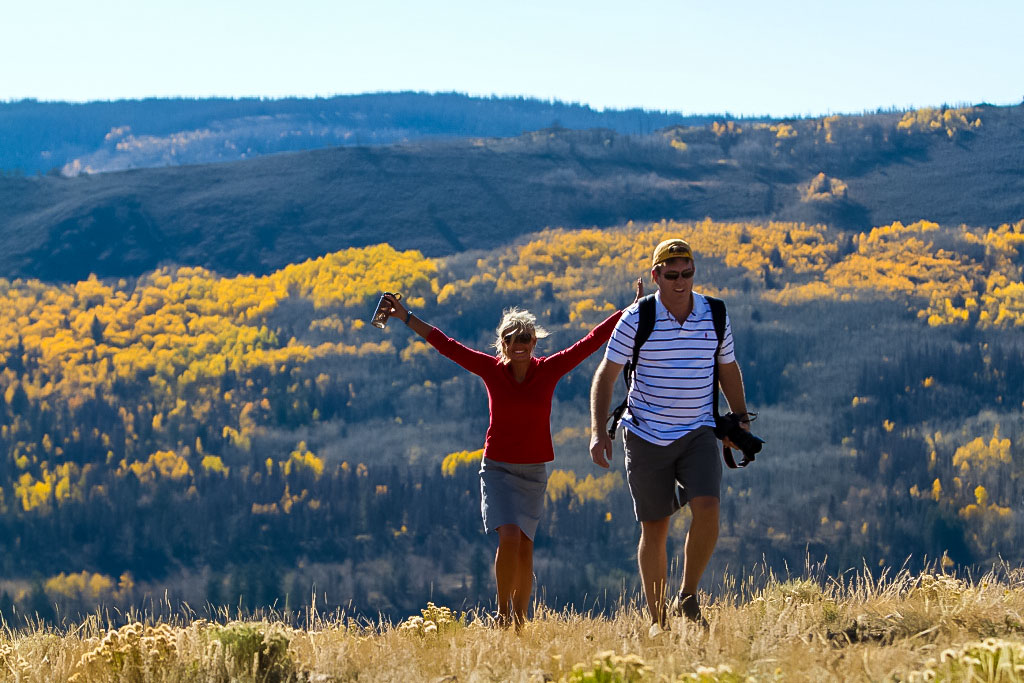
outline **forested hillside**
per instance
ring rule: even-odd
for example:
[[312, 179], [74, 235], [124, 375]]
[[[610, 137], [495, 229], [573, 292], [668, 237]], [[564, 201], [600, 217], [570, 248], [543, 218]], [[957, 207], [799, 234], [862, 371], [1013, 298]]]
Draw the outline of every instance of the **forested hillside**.
[[[507, 246], [433, 257], [383, 244], [337, 251], [262, 275], [224, 275], [197, 267], [167, 267], [120, 279], [90, 277], [64, 284], [28, 279], [0, 279], [0, 609], [6, 615], [90, 610], [98, 602], [123, 606], [164, 594], [191, 604], [305, 605], [315, 587], [319, 606], [407, 615], [429, 596], [449, 604], [489, 600], [491, 542], [480, 529], [475, 468], [487, 421], [484, 387], [393, 321], [383, 332], [366, 324], [381, 290], [400, 290], [416, 313], [467, 344], [486, 349], [503, 306], [526, 305], [554, 332], [538, 353], [560, 350], [631, 298], [631, 281], [644, 272], [653, 246], [667, 235], [685, 235], [698, 251], [697, 288], [727, 300], [757, 432], [769, 443], [749, 469], [726, 473], [722, 537], [709, 581], [763, 561], [776, 568], [801, 566], [807, 553], [830, 571], [940, 561], [946, 566], [1024, 561], [1019, 544], [1024, 393], [1024, 284], [1024, 221], [983, 227], [895, 222], [861, 233], [819, 223], [705, 220], [691, 223], [627, 223], [608, 230], [546, 230]], [[536, 549], [540, 595], [549, 603], [603, 608], [635, 584], [635, 525], [618, 455], [611, 473], [594, 468], [587, 452], [587, 394], [597, 354], [559, 384], [551, 422], [557, 454]], [[671, 553], [680, 553], [686, 518], [679, 516], [671, 531]], [[843, 186], [822, 180], [808, 192], [840, 196]]]
[[868, 231], [875, 226], [926, 219], [950, 225], [995, 226], [1024, 216], [1024, 106], [926, 110], [864, 116], [839, 116], [781, 122], [714, 121], [707, 125], [670, 127], [648, 135], [623, 135], [610, 130], [546, 129], [511, 138], [479, 138], [371, 147], [348, 147], [269, 156], [237, 163], [152, 169], [76, 177], [0, 178], [0, 234], [7, 248], [0, 254], [0, 275], [74, 283], [89, 276], [134, 278], [165, 265], [200, 266], [226, 276], [242, 273], [262, 275], [349, 247], [366, 247], [385, 241], [400, 250], [416, 249], [431, 257], [502, 247], [548, 226], [609, 228], [633, 220], [779, 220], [826, 224], [853, 231]]

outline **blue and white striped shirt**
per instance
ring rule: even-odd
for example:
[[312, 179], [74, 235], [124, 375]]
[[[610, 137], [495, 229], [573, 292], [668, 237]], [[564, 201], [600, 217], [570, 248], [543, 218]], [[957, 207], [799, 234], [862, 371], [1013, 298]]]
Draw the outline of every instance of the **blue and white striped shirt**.
[[[704, 295], [693, 292], [693, 311], [682, 325], [665, 307], [658, 291], [655, 295], [656, 305], [656, 321], [650, 336], [641, 348], [626, 411], [621, 422], [629, 431], [654, 444], [667, 445], [701, 426], [714, 426], [712, 389], [715, 350], [717, 341], [710, 307]], [[633, 346], [639, 319], [639, 304], [635, 303], [626, 309], [614, 330], [606, 348], [605, 359], [623, 365], [632, 359]], [[727, 315], [724, 337], [717, 361], [723, 364], [735, 362], [731, 328]]]

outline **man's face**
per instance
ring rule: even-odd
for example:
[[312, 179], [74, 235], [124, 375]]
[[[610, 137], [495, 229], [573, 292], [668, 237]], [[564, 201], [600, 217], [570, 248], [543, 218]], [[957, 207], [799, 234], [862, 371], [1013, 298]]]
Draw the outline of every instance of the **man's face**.
[[694, 262], [688, 258], [673, 258], [652, 269], [652, 277], [659, 289], [663, 302], [667, 304], [678, 302], [688, 301], [692, 291], [695, 269]]

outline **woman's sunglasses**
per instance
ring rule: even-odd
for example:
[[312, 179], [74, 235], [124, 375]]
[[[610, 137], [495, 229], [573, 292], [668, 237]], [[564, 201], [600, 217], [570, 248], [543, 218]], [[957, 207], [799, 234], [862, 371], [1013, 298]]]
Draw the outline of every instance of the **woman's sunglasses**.
[[513, 343], [527, 344], [531, 342], [533, 338], [533, 334], [526, 332], [522, 332], [520, 333], [510, 333], [503, 336], [504, 343], [509, 345]]

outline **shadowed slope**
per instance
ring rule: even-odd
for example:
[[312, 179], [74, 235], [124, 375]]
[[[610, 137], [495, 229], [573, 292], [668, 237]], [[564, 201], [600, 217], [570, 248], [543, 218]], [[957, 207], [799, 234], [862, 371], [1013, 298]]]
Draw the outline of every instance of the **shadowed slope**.
[[[399, 249], [418, 249], [431, 256], [500, 245], [547, 226], [612, 226], [629, 220], [766, 218], [820, 222], [858, 231], [897, 220], [996, 225], [1024, 216], [1024, 107], [971, 109], [985, 123], [967, 131], [900, 130], [897, 115], [837, 118], [851, 140], [836, 142], [825, 118], [770, 126], [756, 123], [735, 134], [719, 128], [681, 128], [638, 139], [608, 131], [545, 130], [510, 139], [463, 140], [378, 147], [353, 147], [276, 155], [238, 163], [140, 170], [70, 178], [0, 178], [0, 228], [7, 248], [0, 255], [0, 276], [70, 281], [92, 274], [131, 277], [165, 262], [208, 267], [222, 273], [265, 272], [348, 247], [387, 242]], [[808, 199], [808, 188], [821, 172], [838, 194]], [[783, 127], [796, 133], [781, 139]]]

